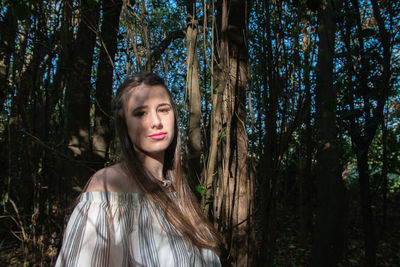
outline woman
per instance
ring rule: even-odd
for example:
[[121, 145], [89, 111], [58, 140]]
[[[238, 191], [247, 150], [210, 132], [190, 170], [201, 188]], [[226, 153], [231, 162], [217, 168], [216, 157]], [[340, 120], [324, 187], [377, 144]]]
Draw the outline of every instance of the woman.
[[181, 173], [180, 150], [176, 108], [162, 78], [152, 73], [139, 73], [125, 80], [118, 90], [114, 103], [116, 126], [124, 158], [118, 163], [100, 170], [93, 175], [72, 214], [65, 232], [62, 247], [55, 266], [207, 266], [220, 266], [219, 258], [215, 253], [217, 246], [217, 234], [211, 224], [207, 222], [199, 209], [195, 199]]

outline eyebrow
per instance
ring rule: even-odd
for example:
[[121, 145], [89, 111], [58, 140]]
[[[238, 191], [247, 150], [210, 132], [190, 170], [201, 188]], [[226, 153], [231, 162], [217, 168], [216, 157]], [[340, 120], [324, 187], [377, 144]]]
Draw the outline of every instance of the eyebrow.
[[[133, 113], [139, 110], [144, 109], [148, 107], [148, 105], [143, 105], [139, 106], [135, 108], [130, 112]], [[161, 103], [157, 105], [157, 108], [159, 108], [159, 107], [167, 105], [167, 106], [172, 107], [170, 103], [164, 102], [166, 103]]]

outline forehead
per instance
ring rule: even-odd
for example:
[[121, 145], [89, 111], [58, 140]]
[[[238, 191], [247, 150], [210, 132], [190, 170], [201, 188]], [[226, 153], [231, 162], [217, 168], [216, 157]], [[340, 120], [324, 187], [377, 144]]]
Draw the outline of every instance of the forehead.
[[154, 86], [142, 84], [134, 88], [130, 89], [126, 96], [125, 102], [128, 109], [132, 109], [137, 107], [142, 106], [153, 104], [157, 104], [161, 102], [165, 102], [170, 103], [171, 101], [167, 89], [160, 85], [154, 85]]

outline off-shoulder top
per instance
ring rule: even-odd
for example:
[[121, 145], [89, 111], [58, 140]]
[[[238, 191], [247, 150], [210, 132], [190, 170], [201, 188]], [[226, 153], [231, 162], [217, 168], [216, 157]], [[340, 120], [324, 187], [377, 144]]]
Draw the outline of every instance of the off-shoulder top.
[[81, 195], [78, 203], [72, 213], [65, 231], [61, 250], [57, 259], [56, 266], [94, 266], [99, 267], [110, 266], [115, 267], [124, 266], [180, 266], [184, 267], [191, 266], [221, 266], [219, 258], [212, 250], [206, 249], [200, 250], [190, 242], [186, 242], [167, 220], [161, 209], [156, 207], [144, 196], [140, 194], [113, 192], [86, 192]]

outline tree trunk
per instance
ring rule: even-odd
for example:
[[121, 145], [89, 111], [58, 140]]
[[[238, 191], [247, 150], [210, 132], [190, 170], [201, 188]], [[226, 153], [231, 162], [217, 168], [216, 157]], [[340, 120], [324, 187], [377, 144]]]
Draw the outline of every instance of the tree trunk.
[[[304, 64], [306, 66], [304, 70], [304, 85], [306, 93], [305, 108], [305, 122], [306, 126], [304, 140], [304, 159], [302, 159], [301, 181], [300, 188], [300, 234], [302, 244], [306, 244], [308, 235], [311, 231], [312, 227], [312, 162], [312, 154], [313, 146], [312, 144], [313, 132], [311, 124], [311, 88], [309, 79], [310, 79], [309, 59], [308, 54], [304, 54], [305, 59]], [[301, 154], [300, 157], [303, 157]]]
[[57, 62], [56, 74], [55, 75], [53, 85], [54, 90], [61, 95], [63, 90], [66, 85], [66, 80], [67, 74], [72, 70], [71, 66], [72, 62], [70, 60], [73, 39], [72, 26], [72, 12], [73, 0], [67, 0], [63, 2], [61, 24], [60, 36], [60, 40], [59, 47], [60, 47], [59, 58]]
[[372, 267], [376, 266], [376, 249], [377, 243], [376, 236], [376, 232], [373, 214], [371, 207], [371, 203], [370, 180], [368, 164], [368, 145], [364, 144], [364, 145], [359, 144], [358, 149], [355, 151], [357, 155], [357, 167], [359, 175], [360, 190], [361, 198], [361, 209], [363, 221], [364, 234], [365, 250], [364, 266]]
[[259, 174], [261, 183], [260, 190], [260, 202], [263, 206], [261, 210], [261, 230], [262, 228], [261, 245], [258, 254], [258, 263], [264, 266], [273, 266], [276, 240], [276, 226], [277, 188], [277, 183], [279, 172], [277, 169], [278, 161], [278, 146], [277, 129], [278, 99], [280, 87], [276, 81], [278, 76], [275, 72], [272, 45], [272, 41], [273, 35], [272, 31], [271, 10], [271, 5], [270, 1], [266, 1], [265, 6], [266, 21], [265, 26], [265, 32], [263, 35], [267, 36], [265, 43], [266, 57], [263, 62], [266, 73], [263, 77], [263, 81], [264, 92], [263, 96], [266, 113], [265, 118], [265, 126], [268, 130], [263, 137], [263, 153], [260, 160], [261, 164], [259, 170]]
[[[222, 12], [220, 12], [221, 30], [219, 48], [220, 56], [217, 61], [218, 69], [215, 76], [218, 84], [218, 95], [222, 114], [221, 125], [212, 124], [212, 138], [217, 138], [210, 141], [219, 146], [217, 155], [218, 161], [218, 169], [222, 171], [218, 175], [217, 188], [213, 203], [214, 218], [219, 224], [220, 230], [225, 234], [227, 247], [234, 266], [246, 266], [251, 265], [252, 252], [251, 245], [255, 242], [251, 241], [252, 221], [251, 216], [252, 212], [251, 207], [253, 197], [252, 192], [253, 183], [250, 179], [247, 160], [248, 144], [248, 138], [246, 128], [246, 91], [248, 60], [247, 43], [248, 1], [227, 1], [223, 0], [222, 5]], [[212, 179], [212, 174], [206, 178]]]
[[305, 96], [304, 111], [304, 116], [303, 120], [305, 124], [305, 130], [302, 139], [303, 145], [301, 145], [300, 153], [302, 153], [299, 157], [301, 169], [300, 179], [299, 194], [300, 234], [300, 242], [307, 244], [309, 235], [312, 231], [313, 201], [312, 194], [313, 185], [312, 178], [313, 132], [311, 123], [312, 119], [311, 115], [312, 107], [312, 101], [311, 97], [312, 91], [310, 73], [311, 75], [310, 61], [310, 57], [312, 50], [313, 41], [312, 40], [310, 30], [308, 28], [309, 24], [308, 19], [303, 16], [306, 12], [306, 5], [300, 4], [297, 11], [297, 15], [301, 18], [300, 22], [302, 26], [301, 32], [303, 36], [301, 45], [304, 59], [303, 63], [301, 64], [304, 74], [302, 81], [304, 85]]
[[[44, 121], [44, 107], [42, 106], [43, 96], [40, 85], [42, 77], [44, 76], [44, 68], [40, 66], [46, 55], [45, 50], [42, 44], [47, 42], [44, 32], [44, 26], [45, 20], [41, 12], [36, 17], [36, 21], [32, 21], [33, 25], [38, 25], [32, 29], [32, 25], [27, 25], [26, 31], [34, 30], [38, 37], [30, 48], [29, 57], [20, 56], [25, 59], [22, 64], [22, 73], [16, 85], [16, 99], [18, 108], [18, 112], [22, 119], [22, 124], [18, 126], [29, 134], [34, 136], [42, 140], [45, 134]], [[41, 149], [35, 141], [29, 138], [25, 145], [25, 149], [23, 155], [21, 155], [22, 161], [27, 163], [22, 165], [22, 173], [21, 177], [22, 183], [21, 192], [23, 192], [25, 205], [24, 206], [27, 213], [33, 208], [33, 203], [34, 195], [38, 189], [37, 184], [35, 180], [38, 174], [37, 167], [40, 160]], [[43, 10], [38, 3], [38, 10]], [[21, 137], [22, 130], [17, 135]], [[31, 226], [35, 229], [35, 224]], [[35, 218], [32, 215], [32, 220]], [[20, 52], [25, 53], [25, 51]]]
[[383, 206], [383, 229], [386, 230], [387, 226], [387, 210], [388, 198], [387, 200], [388, 192], [388, 163], [387, 142], [387, 124], [386, 122], [387, 116], [384, 116], [384, 118], [382, 121], [382, 184]]
[[334, 46], [336, 26], [333, 19], [336, 5], [336, 1], [327, 1], [326, 4], [321, 4], [318, 14], [319, 29], [318, 32], [319, 44], [316, 89], [316, 126], [318, 130], [317, 173], [317, 205], [315, 231], [314, 241], [312, 251], [312, 266], [336, 266], [343, 257], [345, 246], [346, 220], [347, 206], [346, 194], [341, 175], [341, 171], [338, 152], [338, 145], [336, 125], [336, 91], [333, 86], [333, 68]]
[[[365, 247], [365, 252], [364, 265], [373, 267], [376, 266], [376, 259], [377, 239], [374, 218], [371, 206], [370, 180], [368, 160], [368, 151], [371, 143], [375, 136], [378, 126], [382, 123], [384, 106], [389, 92], [391, 71], [390, 64], [391, 60], [390, 41], [389, 35], [385, 27], [380, 8], [375, 0], [371, 0], [374, 17], [378, 26], [380, 43], [382, 48], [381, 69], [381, 76], [376, 78], [377, 82], [375, 90], [376, 94], [373, 98], [365, 93], [369, 88], [368, 81], [369, 79], [365, 62], [369, 59], [366, 54], [367, 49], [364, 48], [364, 42], [361, 33], [363, 27], [361, 24], [361, 16], [358, 1], [354, 0], [353, 3], [357, 18], [358, 41], [360, 45], [359, 54], [362, 66], [358, 75], [359, 88], [353, 88], [351, 95], [358, 91], [362, 92], [362, 99], [363, 103], [362, 110], [362, 120], [366, 123], [359, 125], [353, 117], [350, 129], [354, 153], [356, 154], [357, 160], [357, 168], [359, 175], [361, 202], [361, 211], [363, 219], [363, 224]], [[351, 111], [355, 111], [353, 102]]]
[[218, 63], [222, 65], [228, 57], [227, 22], [227, 18], [226, 0], [224, 0], [222, 6], [221, 22], [219, 26], [219, 30], [214, 30], [220, 32], [221, 40], [215, 45], [218, 52], [219, 50], [219, 56], [217, 60], [217, 54], [212, 54], [212, 60], [215, 60], [216, 66], [212, 71], [211, 77], [212, 95], [212, 107], [210, 123], [210, 142], [207, 160], [207, 165], [205, 173], [205, 181], [206, 193], [202, 200], [202, 207], [208, 216], [216, 216], [210, 213], [214, 209], [210, 205], [209, 201], [213, 199], [212, 195], [215, 195], [216, 202], [213, 206], [220, 206], [224, 198], [222, 193], [218, 194], [218, 188], [215, 188], [216, 181], [221, 180], [225, 175], [217, 171], [218, 177], [214, 180], [215, 171], [218, 167], [216, 166], [217, 161], [218, 145], [222, 132], [222, 98], [226, 84], [226, 79], [223, 78], [223, 73], [220, 67], [218, 67]]
[[2, 108], [4, 103], [10, 92], [9, 83], [10, 60], [15, 48], [15, 42], [17, 30], [17, 21], [15, 16], [13, 7], [9, 6], [4, 16], [4, 20], [0, 23], [0, 31], [2, 34], [2, 38], [0, 41], [0, 105]]
[[197, 50], [197, 26], [196, 11], [195, 7], [196, 1], [187, 1], [187, 19], [186, 40], [187, 66], [186, 93], [188, 94], [189, 110], [188, 144], [188, 179], [191, 187], [195, 192], [195, 187], [199, 184], [201, 172], [200, 158], [201, 150], [201, 128], [200, 124], [201, 120], [201, 102], [199, 82], [199, 77], [198, 66], [199, 66]]
[[[80, 21], [78, 29], [77, 38], [75, 42], [73, 52], [71, 57], [72, 69], [67, 81], [66, 98], [66, 129], [65, 139], [69, 149], [72, 153], [73, 157], [82, 160], [87, 160], [90, 150], [90, 103], [92, 68], [95, 41], [98, 27], [99, 11], [99, 4], [82, 0], [80, 10]], [[81, 186], [88, 177], [87, 168], [77, 168], [77, 163], [70, 163], [71, 165], [67, 168], [68, 162], [66, 166], [66, 172], [70, 178], [74, 176], [79, 177], [78, 182]]]
[[119, 21], [122, 5], [122, 0], [117, 0], [113, 1], [103, 1], [102, 10], [103, 16], [101, 30], [101, 41], [100, 56], [98, 68], [98, 74], [96, 83], [95, 100], [94, 129], [92, 145], [93, 152], [95, 156], [95, 161], [100, 163], [94, 165], [96, 169], [100, 168], [108, 159], [108, 152], [109, 144], [111, 140], [112, 132], [110, 128], [111, 108], [111, 104], [115, 53], [116, 53], [119, 28]]

